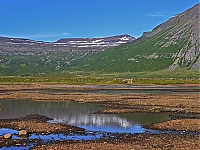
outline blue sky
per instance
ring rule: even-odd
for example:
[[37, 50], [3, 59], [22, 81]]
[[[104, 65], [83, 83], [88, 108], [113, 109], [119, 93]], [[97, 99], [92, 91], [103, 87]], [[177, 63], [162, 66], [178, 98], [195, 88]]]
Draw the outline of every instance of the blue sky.
[[60, 38], [75, 37], [100, 37], [123, 34], [129, 34], [132, 36], [137, 37], [141, 36], [144, 31], [149, 31], [162, 22], [166, 21], [174, 15], [175, 15], [186, 10], [199, 2], [199, 0], [0, 0], [0, 36], [19, 37], [27, 38], [35, 40], [48, 41], [55, 41]]

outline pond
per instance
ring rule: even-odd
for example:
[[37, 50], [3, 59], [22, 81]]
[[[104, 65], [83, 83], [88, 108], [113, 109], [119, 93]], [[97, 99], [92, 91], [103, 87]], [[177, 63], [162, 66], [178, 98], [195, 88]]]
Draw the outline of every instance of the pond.
[[97, 104], [88, 103], [68, 102], [42, 102], [27, 100], [0, 100], [0, 106], [3, 110], [0, 114], [0, 119], [4, 119], [13, 118], [23, 117], [30, 114], [38, 114], [47, 116], [54, 119], [49, 121], [51, 123], [61, 123], [81, 127], [87, 130], [97, 131], [114, 132], [144, 133], [145, 129], [141, 125], [145, 125], [171, 119], [170, 118], [169, 114], [159, 114], [137, 113], [115, 114], [94, 114], [94, 113], [104, 109], [106, 109]]

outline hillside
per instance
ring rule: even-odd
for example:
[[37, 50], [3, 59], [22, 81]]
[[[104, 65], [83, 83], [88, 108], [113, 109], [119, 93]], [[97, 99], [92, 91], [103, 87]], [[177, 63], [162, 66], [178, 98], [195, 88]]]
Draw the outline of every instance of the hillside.
[[72, 62], [76, 60], [91, 54], [107, 50], [109, 48], [118, 46], [125, 43], [133, 41], [135, 38], [128, 35], [121, 35], [117, 36], [97, 38], [69, 38], [61, 39], [55, 42], [49, 42], [35, 41], [28, 39], [16, 38], [0, 37], [0, 75], [37, 75], [49, 73], [57, 72], [64, 69], [68, 66], [70, 66]]
[[111, 50], [95, 54], [74, 61], [70, 67], [73, 70], [92, 71], [104, 73], [110, 73], [119, 72], [123, 73], [130, 72], [138, 72], [151, 71], [166, 70], [170, 71], [177, 70], [184, 70], [199, 71], [199, 59], [200, 52], [199, 31], [200, 18], [199, 20], [199, 3], [193, 7], [189, 9], [182, 13], [176, 15], [167, 21], [161, 24], [156, 27], [150, 32], [146, 32], [143, 36], [132, 42], [111, 49]]

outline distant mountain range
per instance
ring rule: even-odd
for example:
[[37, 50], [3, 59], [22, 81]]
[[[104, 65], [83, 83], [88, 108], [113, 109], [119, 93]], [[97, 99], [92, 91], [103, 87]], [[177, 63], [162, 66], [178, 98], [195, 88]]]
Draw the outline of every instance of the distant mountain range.
[[131, 35], [120, 35], [118, 36], [105, 37], [97, 38], [67, 38], [61, 39], [56, 42], [58, 44], [63, 44], [71, 46], [69, 47], [86, 48], [104, 48], [108, 47], [119, 46], [121, 44], [132, 42], [136, 38], [129, 36]]
[[149, 72], [163, 70], [171, 71], [176, 70], [184, 70], [199, 71], [200, 55], [200, 42], [199, 35], [200, 37], [199, 28], [200, 20], [199, 3], [182, 13], [176, 15], [167, 21], [157, 26], [150, 32], [145, 32], [142, 37], [136, 39], [128, 35], [122, 35], [110, 37], [98, 38], [67, 38], [61, 39], [55, 42], [43, 42], [26, 39], [0, 37], [0, 75], [32, 75], [58, 73], [67, 73], [75, 71], [89, 72], [112, 73], [121, 72], [119, 73], [136, 72]]
[[16, 38], [0, 37], [0, 54], [3, 55], [12, 55], [10, 56], [19, 55], [34, 55], [44, 53], [53, 52], [51, 53], [58, 52], [62, 52], [81, 51], [92, 52], [101, 51], [111, 47], [118, 46], [121, 44], [128, 43], [126, 42], [131, 42], [136, 39], [135, 38], [130, 36], [131, 35], [118, 35], [120, 36], [116, 36], [97, 38], [67, 38], [59, 39], [58, 41], [54, 42], [46, 42], [30, 40], [31, 39]]

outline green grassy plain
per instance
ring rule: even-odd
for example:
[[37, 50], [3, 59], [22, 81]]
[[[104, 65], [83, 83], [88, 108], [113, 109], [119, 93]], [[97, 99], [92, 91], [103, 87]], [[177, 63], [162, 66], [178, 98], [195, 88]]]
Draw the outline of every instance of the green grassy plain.
[[175, 72], [167, 71], [145, 72], [139, 72], [131, 73], [133, 72], [121, 73], [106, 73], [88, 72], [76, 71], [72, 72], [68, 72], [56, 73], [49, 75], [48, 74], [37, 76], [0, 76], [0, 84], [3, 83], [29, 83], [60, 84], [127, 84], [127, 80], [132, 80], [132, 83], [128, 83], [131, 84], [135, 85], [142, 84], [156, 84], [160, 85], [175, 84], [200, 84], [199, 76], [200, 74], [199, 72], [193, 72], [185, 70], [183, 71], [184, 70], [180, 71], [173, 71]]

